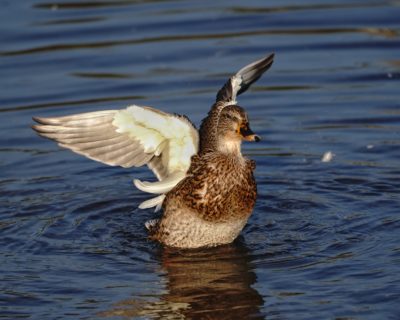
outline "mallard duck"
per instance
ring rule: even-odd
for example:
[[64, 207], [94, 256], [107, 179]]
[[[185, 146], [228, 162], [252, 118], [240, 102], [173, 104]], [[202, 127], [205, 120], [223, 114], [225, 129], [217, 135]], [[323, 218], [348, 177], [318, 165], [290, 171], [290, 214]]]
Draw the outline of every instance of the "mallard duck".
[[121, 110], [106, 110], [53, 118], [33, 118], [38, 124], [32, 127], [39, 135], [56, 141], [60, 146], [105, 164], [127, 168], [147, 165], [153, 172], [159, 181], [151, 182], [135, 179], [134, 184], [139, 189], [157, 196], [141, 203], [138, 207], [144, 209], [153, 207], [164, 210], [161, 218], [145, 222], [150, 238], [170, 247], [187, 248], [209, 247], [230, 243], [237, 237], [245, 225], [255, 205], [257, 190], [253, 172], [255, 168], [255, 162], [244, 157], [241, 152], [241, 140], [258, 142], [261, 138], [250, 129], [248, 116], [244, 109], [237, 105], [236, 97], [244, 92], [272, 65], [274, 55], [272, 54], [242, 68], [226, 82], [217, 94], [216, 101], [201, 124], [199, 132], [186, 116], [168, 113], [149, 107], [133, 105]]

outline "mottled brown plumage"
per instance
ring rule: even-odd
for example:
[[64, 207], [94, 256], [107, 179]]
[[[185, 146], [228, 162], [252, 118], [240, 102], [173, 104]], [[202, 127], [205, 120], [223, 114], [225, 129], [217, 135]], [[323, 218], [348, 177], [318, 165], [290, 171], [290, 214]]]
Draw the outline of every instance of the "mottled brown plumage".
[[243, 140], [259, 142], [260, 138], [251, 131], [247, 114], [243, 108], [237, 105], [236, 97], [247, 90], [273, 64], [273, 54], [246, 66], [229, 79], [217, 94], [216, 101], [203, 121], [198, 132], [186, 116], [172, 115], [149, 107], [131, 106], [124, 110], [108, 110], [55, 118], [34, 118], [39, 124], [32, 127], [40, 135], [57, 141], [59, 145], [97, 161], [112, 165], [127, 167], [147, 165], [155, 174], [159, 181], [151, 182], [134, 181], [135, 185], [142, 191], [160, 195], [142, 203], [139, 208], [162, 207], [164, 213], [160, 219], [151, 220], [145, 223], [151, 238], [171, 247], [192, 248], [215, 246], [232, 242], [240, 233], [252, 212], [256, 200], [257, 190], [253, 172], [255, 168], [255, 162], [244, 157], [241, 152], [241, 144]]
[[154, 227], [150, 228], [151, 238], [155, 239], [170, 246], [192, 248], [206, 246], [213, 246], [232, 242], [238, 235], [246, 223], [254, 207], [257, 191], [253, 171], [255, 167], [254, 161], [243, 158], [240, 154], [228, 154], [218, 151], [194, 156], [186, 178], [179, 183], [175, 188], [168, 193], [163, 205], [164, 215]]
[[239, 234], [251, 214], [256, 201], [257, 189], [253, 173], [255, 166], [255, 162], [242, 156], [240, 147], [242, 140], [255, 141], [261, 140], [250, 129], [247, 115], [243, 108], [236, 105], [236, 96], [243, 92], [265, 72], [272, 64], [274, 55], [270, 56], [245, 67], [232, 77], [228, 81], [217, 94], [217, 98], [208, 115], [202, 122], [200, 130], [200, 146], [198, 154], [192, 157], [191, 165], [185, 178], [167, 194], [163, 204], [164, 214], [160, 220], [154, 220], [147, 225], [149, 229], [151, 238], [173, 247], [190, 248], [219, 245], [232, 242]]
[[164, 213], [161, 219], [148, 224], [151, 238], [173, 247], [190, 248], [219, 245], [232, 242], [238, 235], [246, 223], [252, 212], [256, 200], [257, 192], [256, 184], [253, 174], [255, 167], [255, 162], [243, 157], [240, 147], [243, 139], [251, 141], [259, 141], [259, 137], [250, 130], [247, 114], [242, 107], [223, 101], [217, 100], [202, 123], [200, 130], [200, 148], [198, 154], [192, 157], [191, 165], [185, 178], [167, 194], [163, 204]]

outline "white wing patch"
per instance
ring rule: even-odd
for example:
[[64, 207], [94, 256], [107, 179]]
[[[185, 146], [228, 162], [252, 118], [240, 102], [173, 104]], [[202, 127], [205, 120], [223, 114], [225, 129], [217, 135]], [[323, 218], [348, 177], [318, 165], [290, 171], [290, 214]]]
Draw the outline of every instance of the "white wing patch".
[[[153, 182], [141, 181], [135, 178], [134, 183], [137, 188], [145, 192], [163, 195], [169, 191], [186, 176], [186, 173], [190, 166], [192, 156], [198, 152], [198, 132], [186, 118], [161, 112], [151, 108], [135, 106], [131, 106], [124, 110], [121, 110], [115, 115], [113, 123], [119, 133], [127, 133], [133, 138], [139, 139], [144, 149], [145, 153], [151, 153], [157, 156], [161, 155], [162, 164], [166, 169], [166, 176], [158, 182]], [[158, 209], [165, 197], [160, 196], [146, 201], [138, 207], [145, 208], [156, 206]]]
[[161, 195], [153, 199], [148, 200], [141, 204], [139, 208], [146, 208], [155, 206], [159, 208], [165, 198], [164, 194], [169, 191], [186, 176], [186, 173], [190, 166], [192, 156], [198, 152], [199, 139], [198, 132], [188, 119], [182, 116], [170, 114], [148, 107], [143, 107], [134, 105], [122, 110], [110, 110], [78, 114], [64, 117], [52, 118], [34, 118], [39, 124], [32, 127], [40, 135], [56, 141], [62, 146], [94, 160], [110, 165], [118, 165], [126, 168], [134, 166], [141, 166], [145, 164], [153, 171], [159, 181], [155, 182], [150, 182], [135, 180], [135, 184], [140, 190], [151, 193]]
[[147, 126], [141, 121], [137, 118], [137, 114], [144, 109], [134, 106], [136, 107], [128, 107], [127, 109], [118, 111], [114, 117], [112, 124], [117, 128], [117, 133], [127, 133], [133, 138], [140, 137], [140, 141], [144, 148], [144, 153], [155, 153], [158, 147], [165, 138], [156, 130], [150, 127], [150, 121], [147, 122]]
[[163, 165], [167, 167], [170, 174], [176, 171], [187, 171], [190, 166], [191, 157], [198, 152], [198, 133], [189, 122], [184, 118], [160, 112], [150, 108], [135, 106], [131, 106], [124, 110], [121, 110], [115, 115], [113, 123], [119, 133], [127, 133], [134, 138], [138, 138], [143, 146], [146, 153], [153, 153], [158, 156], [162, 154]]
[[232, 92], [232, 96], [230, 100], [225, 104], [229, 105], [233, 104], [237, 104], [237, 99], [236, 101], [237, 95], [237, 93], [240, 89], [240, 87], [242, 83], [242, 79], [240, 75], [235, 75], [231, 78]]

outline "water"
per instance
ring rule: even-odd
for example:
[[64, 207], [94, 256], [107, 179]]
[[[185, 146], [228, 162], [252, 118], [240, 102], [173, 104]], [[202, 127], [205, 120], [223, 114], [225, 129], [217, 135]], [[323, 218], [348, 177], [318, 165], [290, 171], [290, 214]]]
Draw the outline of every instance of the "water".
[[[4, 1], [0, 2], [0, 131], [0, 255], [0, 319], [123, 319], [399, 319], [400, 311], [400, 201], [400, 90], [400, 1], [395, 1], [129, 1]], [[137, 209], [138, 204], [148, 197], [131, 186], [133, 177], [150, 179], [151, 175], [146, 169], [127, 170], [105, 166], [60, 149], [54, 143], [36, 136], [30, 128], [32, 116], [53, 116], [111, 108], [122, 108], [130, 104], [151, 105], [166, 111], [187, 114], [197, 125], [207, 112], [217, 91], [233, 71], [271, 52], [277, 53], [273, 67], [252, 89], [240, 98], [240, 104], [248, 110], [254, 131], [265, 138], [261, 144], [244, 144], [244, 153], [257, 161], [258, 200], [254, 212], [240, 238], [234, 244], [218, 248], [187, 252], [164, 249], [147, 239], [143, 225], [154, 213]], [[335, 154], [331, 162], [321, 162], [322, 155], [329, 151]]]

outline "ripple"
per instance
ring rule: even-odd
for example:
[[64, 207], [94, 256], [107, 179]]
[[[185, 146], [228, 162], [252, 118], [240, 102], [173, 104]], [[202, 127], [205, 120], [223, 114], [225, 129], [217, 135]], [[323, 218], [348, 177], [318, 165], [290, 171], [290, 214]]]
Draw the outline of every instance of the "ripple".
[[32, 25], [37, 26], [44, 26], [59, 25], [78, 24], [82, 24], [105, 21], [104, 20], [106, 19], [103, 17], [87, 17], [83, 18], [65, 19], [63, 19], [51, 20], [43, 22], [35, 23]]
[[[0, 145], [0, 240], [2, 317], [47, 319], [108, 317], [171, 318], [310, 319], [353, 319], [366, 318], [398, 319], [399, 251], [399, 113], [398, 92], [399, 6], [389, 2], [308, 1], [297, 4], [251, 2], [239, 5], [228, 2], [160, 1], [60, 1], [55, 3], [42, 0], [22, 2], [14, 1], [2, 2], [4, 26], [1, 32], [4, 44], [0, 51], [2, 97], [0, 102], [2, 115]], [[254, 211], [240, 237], [232, 245], [189, 251], [164, 248], [148, 239], [143, 223], [159, 214], [136, 208], [147, 196], [132, 187], [131, 179], [149, 177], [145, 169], [124, 170], [101, 165], [60, 150], [56, 145], [36, 137], [30, 128], [31, 118], [39, 112], [44, 116], [122, 107], [126, 104], [145, 102], [163, 110], [187, 114], [198, 124], [212, 102], [216, 90], [237, 66], [271, 51], [276, 52], [276, 61], [266, 77], [239, 99], [248, 111], [254, 130], [266, 137], [260, 144], [243, 143], [244, 154], [257, 162], [258, 199]], [[337, 155], [330, 163], [320, 163], [321, 156], [329, 150]]]
[[158, 2], [161, 0], [151, 0], [153, 1], [147, 0], [137, 1], [133, 2], [128, 0], [119, 0], [115, 1], [99, 1], [83, 2], [85, 1], [79, 2], [61, 2], [56, 4], [52, 3], [43, 3], [35, 4], [33, 8], [52, 10], [50, 11], [67, 9], [69, 10], [72, 9], [77, 9], [81, 10], [84, 9], [89, 9], [105, 7], [115, 7], [133, 5], [137, 3], [144, 2]]
[[118, 97], [112, 96], [114, 97], [107, 97], [87, 99], [75, 100], [70, 101], [66, 100], [59, 102], [56, 101], [52, 102], [43, 103], [17, 106], [0, 108], [0, 112], [21, 111], [25, 110], [40, 109], [46, 108], [63, 107], [70, 105], [71, 106], [75, 105], [80, 106], [86, 104], [93, 104], [101, 102], [127, 101], [143, 100], [146, 97], [142, 96], [122, 96]]
[[[370, 30], [360, 29], [342, 29], [338, 28], [314, 29], [309, 29], [303, 28], [300, 30], [296, 29], [272, 30], [258, 30], [242, 32], [199, 34], [148, 37], [137, 39], [118, 40], [97, 42], [73, 43], [62, 43], [54, 45], [48, 45], [11, 51], [0, 51], [0, 56], [32, 55], [33, 54], [60, 51], [91, 49], [109, 48], [110, 47], [151, 43], [186, 41], [198, 41], [216, 39], [239, 38], [253, 36], [280, 35], [294, 35], [321, 34], [366, 32], [370, 34]], [[375, 41], [363, 42], [359, 41], [358, 43], [333, 43], [317, 44], [310, 46], [310, 49], [353, 49], [358, 48], [362, 49], [379, 47], [391, 49], [399, 48], [400, 42]], [[298, 46], [289, 45], [280, 50], [292, 50], [301, 48]], [[265, 47], [263, 52], [274, 51], [274, 47], [269, 49]]]

